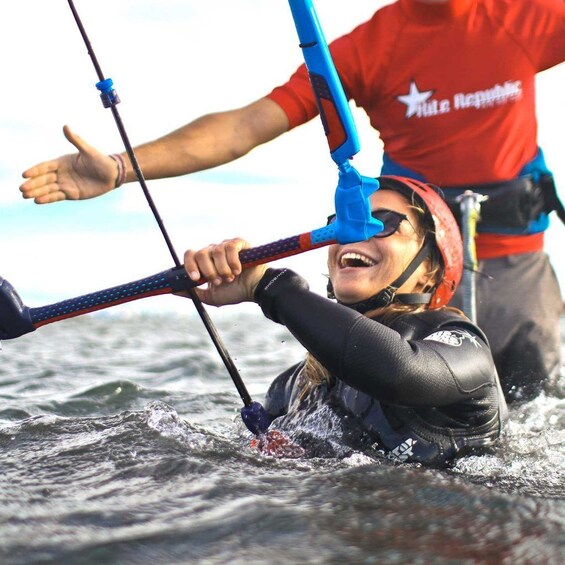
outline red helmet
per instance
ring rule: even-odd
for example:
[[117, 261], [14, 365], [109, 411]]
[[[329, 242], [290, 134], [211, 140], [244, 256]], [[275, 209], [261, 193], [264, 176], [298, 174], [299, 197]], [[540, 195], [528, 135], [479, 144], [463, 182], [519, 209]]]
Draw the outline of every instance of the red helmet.
[[429, 304], [430, 309], [438, 308], [447, 304], [452, 297], [461, 279], [463, 271], [463, 244], [459, 228], [455, 219], [438, 188], [420, 181], [406, 177], [394, 176], [380, 176], [378, 180], [381, 188], [395, 190], [406, 196], [410, 197], [412, 192], [418, 195], [425, 205], [432, 218], [435, 230], [435, 242], [443, 261], [444, 272], [442, 279], [436, 286]]

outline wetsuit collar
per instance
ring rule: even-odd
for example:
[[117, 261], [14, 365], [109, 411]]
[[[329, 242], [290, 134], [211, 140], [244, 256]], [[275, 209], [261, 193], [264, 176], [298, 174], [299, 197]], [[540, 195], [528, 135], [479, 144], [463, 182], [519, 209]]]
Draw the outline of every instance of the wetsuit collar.
[[465, 14], [476, 0], [449, 0], [448, 2], [439, 4], [430, 4], [414, 0], [399, 0], [400, 7], [403, 12], [410, 20], [414, 20], [423, 24], [429, 24], [440, 23], [444, 21], [455, 19]]

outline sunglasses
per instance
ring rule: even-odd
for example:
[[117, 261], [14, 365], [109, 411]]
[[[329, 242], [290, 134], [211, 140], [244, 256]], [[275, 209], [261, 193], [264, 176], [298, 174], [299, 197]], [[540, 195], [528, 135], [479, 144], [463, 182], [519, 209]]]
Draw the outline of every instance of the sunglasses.
[[[389, 237], [397, 231], [402, 221], [406, 220], [410, 223], [407, 216], [403, 214], [390, 210], [384, 209], [380, 209], [371, 212], [371, 216], [375, 219], [383, 223], [383, 230], [372, 237], [382, 238]], [[327, 217], [327, 225], [334, 223], [337, 215], [333, 214]]]

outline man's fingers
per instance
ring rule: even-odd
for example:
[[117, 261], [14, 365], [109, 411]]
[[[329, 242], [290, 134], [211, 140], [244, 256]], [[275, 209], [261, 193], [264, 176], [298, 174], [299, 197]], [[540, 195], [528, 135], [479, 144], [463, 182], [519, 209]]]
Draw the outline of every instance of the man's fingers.
[[65, 125], [63, 128], [63, 132], [66, 138], [79, 152], [86, 153], [93, 151], [93, 147], [77, 134], [72, 131], [69, 126]]
[[22, 192], [40, 189], [44, 187], [57, 182], [57, 173], [55, 169], [53, 172], [47, 172], [44, 174], [37, 174], [30, 178], [21, 185], [20, 189]]
[[34, 198], [34, 202], [37, 204], [47, 204], [64, 200], [67, 198], [64, 192], [59, 190], [56, 190], [44, 195]]
[[29, 199], [30, 198], [35, 198], [42, 197], [54, 192], [59, 192], [59, 187], [57, 183], [57, 173], [49, 173], [43, 175], [37, 176], [30, 179], [21, 185], [20, 188], [23, 198]]
[[57, 160], [51, 160], [33, 166], [22, 173], [22, 178], [33, 179], [36, 177], [57, 171], [59, 164]]

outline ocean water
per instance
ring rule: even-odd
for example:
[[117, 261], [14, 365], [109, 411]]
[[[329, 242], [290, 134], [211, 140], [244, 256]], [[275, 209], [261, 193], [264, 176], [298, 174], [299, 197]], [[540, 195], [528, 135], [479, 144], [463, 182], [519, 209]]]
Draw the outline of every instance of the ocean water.
[[[0, 358], [0, 563], [4, 565], [41, 564], [329, 564], [333, 563], [438, 564], [562, 564], [565, 560], [565, 399], [559, 396], [544, 397], [511, 409], [509, 426], [500, 445], [485, 455], [462, 458], [451, 470], [435, 470], [374, 460], [359, 452], [337, 458], [272, 458], [250, 448], [250, 435], [239, 419], [240, 398], [199, 320], [191, 315], [168, 316], [119, 314], [93, 315], [53, 324], [16, 340], [4, 342]], [[251, 313], [218, 318], [217, 326], [253, 398], [261, 402], [271, 380], [286, 367], [302, 358], [302, 350], [285, 329]]]

